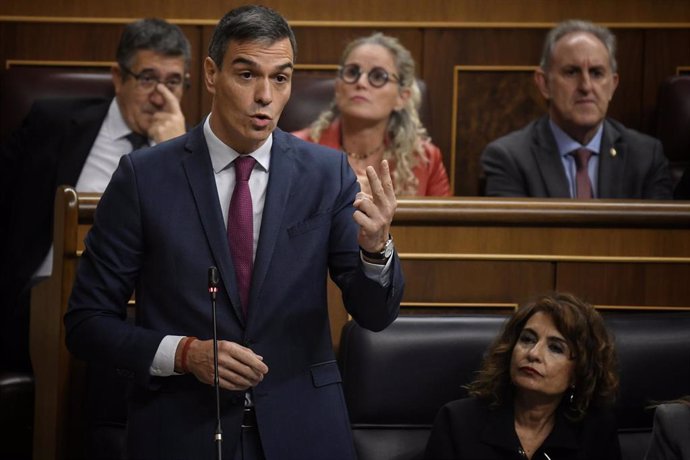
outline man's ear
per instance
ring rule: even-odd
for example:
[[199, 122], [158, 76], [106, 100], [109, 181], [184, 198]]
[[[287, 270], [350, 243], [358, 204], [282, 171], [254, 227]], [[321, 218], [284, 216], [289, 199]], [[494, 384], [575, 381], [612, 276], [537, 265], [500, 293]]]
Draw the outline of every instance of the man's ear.
[[612, 76], [612, 82], [613, 84], [610, 97], [609, 96], [609, 101], [611, 101], [618, 85], [619, 83], [619, 74], [617, 73], [613, 73]]
[[548, 79], [546, 74], [543, 69], [539, 67], [535, 70], [534, 75], [534, 81], [539, 91], [546, 100], [550, 100], [550, 92], [548, 84]]
[[119, 94], [121, 88], [123, 83], [123, 78], [122, 71], [119, 66], [119, 64], [114, 64], [111, 68], [111, 76], [115, 90], [115, 94]]
[[213, 95], [215, 92], [215, 80], [217, 75], [220, 71], [217, 66], [213, 59], [207, 56], [204, 61], [204, 82], [208, 92]]

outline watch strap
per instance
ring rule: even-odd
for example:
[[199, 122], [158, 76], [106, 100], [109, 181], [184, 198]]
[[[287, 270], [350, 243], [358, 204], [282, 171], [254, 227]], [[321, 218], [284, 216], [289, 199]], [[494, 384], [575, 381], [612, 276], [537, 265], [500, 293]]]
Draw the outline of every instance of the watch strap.
[[373, 260], [382, 261], [387, 260], [392, 254], [393, 250], [392, 246], [393, 246], [392, 236], [391, 238], [390, 234], [388, 239], [385, 243], [383, 249], [379, 252], [370, 252], [360, 247], [360, 251], [365, 258]]

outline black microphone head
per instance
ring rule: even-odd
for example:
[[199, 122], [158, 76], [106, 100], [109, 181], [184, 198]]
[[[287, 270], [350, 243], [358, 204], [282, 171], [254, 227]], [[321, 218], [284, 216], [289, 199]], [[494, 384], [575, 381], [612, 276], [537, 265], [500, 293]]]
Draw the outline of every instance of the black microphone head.
[[209, 288], [215, 288], [218, 286], [219, 282], [219, 276], [217, 268], [215, 266], [211, 266], [208, 270], [208, 284]]

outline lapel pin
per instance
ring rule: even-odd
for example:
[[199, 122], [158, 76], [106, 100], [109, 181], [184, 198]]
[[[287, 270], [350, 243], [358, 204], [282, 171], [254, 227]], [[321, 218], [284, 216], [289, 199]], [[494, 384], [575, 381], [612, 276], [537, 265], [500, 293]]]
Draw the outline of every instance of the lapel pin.
[[616, 157], [617, 153], [616, 149], [612, 147], [609, 152], [611, 156], [612, 157]]

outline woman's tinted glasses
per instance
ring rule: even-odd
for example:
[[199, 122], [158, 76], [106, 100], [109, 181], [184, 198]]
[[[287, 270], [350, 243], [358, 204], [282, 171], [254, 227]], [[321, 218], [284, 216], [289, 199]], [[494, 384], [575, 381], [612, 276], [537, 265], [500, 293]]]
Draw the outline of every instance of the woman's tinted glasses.
[[394, 74], [389, 75], [387, 71], [380, 67], [374, 67], [367, 72], [363, 72], [358, 64], [348, 64], [341, 67], [339, 71], [339, 78], [349, 84], [354, 84], [359, 81], [362, 74], [366, 74], [369, 84], [373, 87], [378, 88], [382, 87], [390, 80], [395, 82], [399, 82], [399, 77]]

